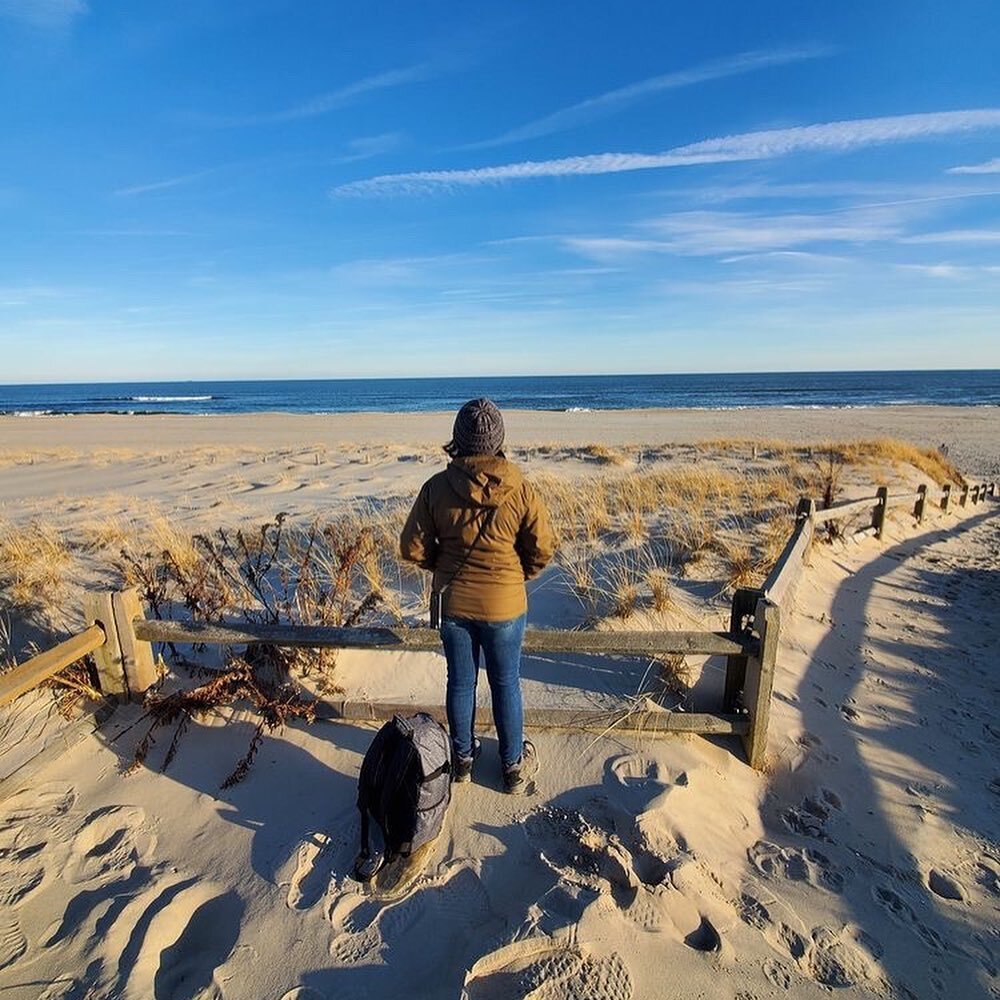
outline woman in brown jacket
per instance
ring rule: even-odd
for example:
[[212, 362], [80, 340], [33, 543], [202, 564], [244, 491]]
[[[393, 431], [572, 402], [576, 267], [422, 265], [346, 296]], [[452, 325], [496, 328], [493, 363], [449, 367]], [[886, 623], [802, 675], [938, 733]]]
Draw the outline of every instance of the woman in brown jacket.
[[545, 506], [516, 466], [503, 456], [504, 426], [500, 410], [488, 399], [475, 399], [462, 406], [455, 420], [452, 441], [444, 447], [452, 459], [447, 468], [424, 483], [401, 534], [401, 556], [433, 573], [433, 591], [441, 594], [441, 635], [447, 661], [446, 707], [453, 749], [455, 782], [469, 781], [479, 744], [474, 734], [476, 687], [480, 651], [485, 659], [506, 792], [522, 793], [538, 764], [534, 745], [523, 739], [523, 714], [520, 683], [520, 659], [527, 609], [525, 582], [540, 573], [554, 554], [554, 540]]

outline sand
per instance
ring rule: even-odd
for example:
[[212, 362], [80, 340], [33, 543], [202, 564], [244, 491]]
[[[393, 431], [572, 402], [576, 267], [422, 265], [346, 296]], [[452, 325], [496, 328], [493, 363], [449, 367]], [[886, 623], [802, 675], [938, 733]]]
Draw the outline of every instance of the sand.
[[[716, 996], [729, 1000], [820, 996], [969, 998], [997, 995], [997, 915], [1000, 908], [996, 699], [997, 603], [1000, 598], [1000, 520], [991, 501], [966, 510], [932, 511], [921, 527], [905, 516], [894, 517], [885, 536], [819, 546], [783, 625], [766, 773], [749, 770], [733, 740], [533, 733], [543, 764], [533, 796], [504, 797], [491, 733], [472, 785], [460, 786], [421, 880], [403, 899], [378, 903], [346, 876], [356, 850], [355, 779], [374, 729], [331, 723], [291, 725], [267, 738], [246, 781], [223, 793], [218, 786], [244, 750], [256, 720], [246, 710], [214, 713], [190, 728], [171, 767], [159, 773], [166, 745], [155, 747], [147, 767], [123, 778], [140, 730], [133, 706], [0, 803], [0, 994], [17, 1000], [96, 997], [333, 1000], [398, 996], [617, 1000]], [[302, 511], [349, 496], [404, 491], [427, 476], [435, 458], [419, 450], [447, 427], [442, 417], [415, 417], [379, 443], [384, 455], [357, 450], [360, 431], [396, 417], [314, 418], [251, 418], [166, 419], [166, 424], [104, 417], [0, 422], [0, 451], [66, 449], [57, 456], [0, 468], [0, 517], [70, 520], [131, 503], [158, 502], [195, 520], [221, 515], [218, 477], [241, 475], [252, 488], [226, 503], [246, 503], [252, 515], [301, 498]], [[508, 425], [560, 443], [677, 441], [745, 434], [746, 415], [634, 414], [513, 415]], [[537, 659], [525, 665], [528, 704], [612, 704], [636, 689], [636, 664]], [[351, 695], [377, 692], [439, 703], [444, 663], [434, 654], [342, 654], [337, 677]], [[916, 413], [904, 436], [941, 443], [949, 427], [955, 453], [996, 464], [997, 410]], [[754, 433], [785, 437], [805, 434], [804, 417], [817, 438], [874, 434], [863, 421], [904, 419], [898, 408], [826, 414], [755, 411]], [[0, 738], [5, 757], [23, 737], [15, 722], [27, 703], [6, 716]], [[315, 462], [290, 460], [306, 441], [328, 448]], [[557, 614], [541, 590], [533, 605], [537, 625]], [[548, 419], [582, 418], [577, 437]]]
[[[967, 474], [991, 477], [1000, 471], [1000, 407], [894, 406], [850, 409], [751, 408], [739, 410], [650, 409], [576, 412], [504, 411], [509, 440], [523, 445], [558, 444], [563, 445], [657, 443], [687, 444], [708, 439], [737, 437], [776, 438], [799, 442], [891, 436], [934, 448], [944, 444]], [[221, 415], [208, 417], [86, 415], [36, 418], [0, 417], [0, 453], [27, 450], [63, 449], [85, 453], [109, 449], [129, 449], [139, 453], [204, 448], [255, 448], [267, 452], [329, 448], [375, 443], [393, 446], [432, 446], [450, 438], [452, 413], [355, 413], [322, 415], [268, 414]]]

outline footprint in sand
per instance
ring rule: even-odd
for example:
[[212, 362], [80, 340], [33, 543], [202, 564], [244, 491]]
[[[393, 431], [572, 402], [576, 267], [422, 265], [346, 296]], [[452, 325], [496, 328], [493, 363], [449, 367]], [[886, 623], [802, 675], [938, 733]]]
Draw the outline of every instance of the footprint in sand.
[[762, 969], [767, 979], [776, 987], [783, 990], [790, 990], [793, 980], [793, 971], [784, 963], [775, 959], [767, 959], [763, 964]]
[[844, 876], [827, 856], [813, 849], [784, 848], [761, 839], [748, 849], [748, 856], [755, 869], [768, 878], [785, 878], [838, 892], [842, 890], [845, 880]]
[[624, 911], [625, 915], [635, 923], [639, 928], [648, 933], [661, 933], [670, 929], [674, 926], [669, 913], [669, 906], [666, 897], [670, 890], [664, 887], [657, 887], [645, 892], [638, 892], [634, 900]]
[[842, 811], [843, 803], [839, 794], [830, 789], [820, 788], [812, 795], [806, 796], [799, 805], [785, 807], [779, 814], [783, 823], [790, 831], [799, 835], [834, 843], [833, 838], [827, 834], [826, 828], [834, 812]]
[[[604, 784], [610, 796], [633, 816], [645, 811], [654, 800], [670, 788], [671, 783], [658, 762], [638, 753], [626, 753], [609, 759], [606, 764]], [[682, 773], [674, 779], [673, 784], [682, 785], [687, 784], [687, 775]]]
[[354, 965], [370, 961], [377, 955], [406, 945], [412, 938], [411, 932], [420, 927], [435, 927], [434, 939], [425, 939], [419, 959], [424, 965], [444, 961], [455, 938], [464, 936], [470, 927], [484, 928], [494, 919], [488, 896], [479, 876], [470, 868], [457, 865], [443, 880], [428, 880], [402, 900], [385, 903], [375, 900], [366, 900], [340, 916], [340, 931], [331, 942], [330, 953], [342, 965]]
[[529, 938], [504, 947], [478, 961], [467, 976], [463, 997], [472, 1000], [575, 1000], [585, 997], [589, 1000], [633, 1000], [634, 987], [628, 967], [617, 953], [599, 957], [586, 954], [580, 949], [560, 945], [548, 939]]
[[73, 842], [68, 859], [61, 877], [70, 884], [102, 884], [118, 880], [149, 859], [155, 849], [156, 837], [143, 827], [145, 814], [142, 808], [116, 805], [102, 808], [88, 815]]
[[931, 948], [936, 951], [948, 950], [946, 942], [937, 931], [923, 923], [912, 905], [899, 893], [890, 887], [877, 885], [872, 888], [872, 895], [876, 902], [884, 908], [890, 917], [899, 925], [911, 929]]
[[811, 979], [826, 987], [843, 988], [868, 983], [879, 983], [883, 981], [877, 960], [883, 952], [879, 943], [858, 928], [847, 925], [838, 931], [825, 927], [818, 927], [812, 931], [811, 944], [806, 957], [806, 969]]
[[1000, 896], [1000, 867], [993, 863], [987, 858], [982, 858], [976, 862], [976, 883], [994, 896]]
[[336, 937], [330, 944], [330, 955], [339, 965], [350, 966], [373, 963], [378, 956], [382, 948], [383, 940], [376, 927], [369, 927], [360, 933], [349, 933]]
[[965, 888], [959, 880], [950, 874], [931, 868], [928, 877], [928, 888], [938, 896], [945, 899], [957, 901], [967, 901], [968, 894]]
[[313, 834], [300, 845], [297, 857], [297, 866], [292, 878], [286, 899], [287, 907], [297, 910], [305, 910], [310, 908], [321, 899], [330, 875], [329, 864], [324, 864], [330, 857], [331, 840], [325, 833], [319, 832]]
[[76, 799], [75, 793], [71, 787], [60, 783], [46, 783], [37, 787], [24, 789], [11, 796], [0, 809], [0, 829], [5, 831], [15, 827], [29, 826], [49, 830], [56, 828], [73, 807]]
[[[878, 961], [882, 954], [881, 945], [857, 926], [848, 924], [837, 930], [821, 926], [816, 928], [808, 935], [800, 933], [783, 922], [765, 929], [764, 938], [777, 950], [792, 960], [801, 975], [827, 988], [845, 988], [864, 985], [881, 992], [886, 983]], [[792, 968], [780, 960], [768, 959], [763, 964], [764, 974], [773, 985], [784, 990], [791, 989], [794, 977]]]
[[609, 759], [607, 763], [607, 770], [615, 779], [618, 783], [627, 788], [645, 788], [651, 785], [663, 787], [667, 783], [663, 780], [661, 767], [658, 762], [640, 754], [626, 753]]

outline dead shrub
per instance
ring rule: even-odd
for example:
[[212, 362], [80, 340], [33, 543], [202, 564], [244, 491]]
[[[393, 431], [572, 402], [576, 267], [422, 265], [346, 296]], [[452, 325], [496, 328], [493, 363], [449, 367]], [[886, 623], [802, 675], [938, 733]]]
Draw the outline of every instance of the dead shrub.
[[[346, 523], [313, 523], [304, 528], [290, 528], [283, 513], [254, 529], [220, 529], [210, 535], [185, 536], [156, 527], [151, 538], [165, 547], [158, 549], [122, 550], [119, 565], [124, 577], [137, 585], [156, 617], [172, 617], [175, 609], [182, 606], [193, 621], [212, 621], [235, 616], [250, 624], [352, 627], [367, 617], [380, 601], [380, 594], [369, 587], [364, 569], [373, 543], [372, 529]], [[240, 781], [252, 761], [264, 733], [292, 717], [309, 718], [312, 710], [298, 695], [289, 675], [294, 671], [304, 676], [318, 672], [320, 690], [333, 691], [336, 650], [304, 650], [251, 642], [242, 655], [229, 654], [223, 671], [211, 681], [191, 691], [151, 697], [146, 705], [154, 721], [136, 753], [136, 762], [142, 762], [159, 726], [177, 723], [165, 765], [171, 760], [191, 717], [199, 711], [248, 700], [262, 717], [248, 751], [225, 785]]]

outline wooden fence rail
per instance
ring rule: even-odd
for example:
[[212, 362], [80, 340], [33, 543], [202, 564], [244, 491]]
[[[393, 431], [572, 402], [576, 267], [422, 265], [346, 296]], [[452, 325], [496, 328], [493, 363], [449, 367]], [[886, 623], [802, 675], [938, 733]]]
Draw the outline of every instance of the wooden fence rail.
[[[769, 715], [783, 606], [787, 606], [806, 565], [817, 528], [868, 513], [871, 521], [863, 530], [882, 537], [888, 509], [911, 505], [917, 522], [923, 518], [928, 500], [947, 512], [953, 496], [950, 484], [940, 489], [923, 486], [914, 493], [889, 494], [887, 487], [879, 487], [875, 496], [845, 501], [817, 511], [815, 501], [803, 497], [797, 508], [795, 528], [761, 589], [740, 588], [734, 593], [729, 631], [614, 631], [604, 632], [528, 629], [523, 646], [526, 653], [565, 653], [625, 656], [697, 655], [726, 657], [725, 694], [719, 713], [669, 711], [650, 706], [614, 717], [607, 712], [566, 708], [525, 709], [527, 727], [641, 732], [648, 735], [681, 732], [741, 735], [749, 764], [758, 770], [765, 762]], [[267, 644], [284, 647], [335, 648], [406, 651], [440, 651], [439, 632], [425, 628], [343, 628], [232, 623], [196, 623], [145, 618], [138, 595], [132, 590], [111, 594], [88, 594], [84, 605], [88, 627], [53, 648], [0, 675], [0, 705], [6, 704], [89, 654], [94, 656], [102, 692], [119, 698], [138, 697], [157, 680], [151, 643], [236, 645]], [[388, 719], [395, 713], [423, 710], [443, 719], [444, 707], [326, 700], [317, 706], [319, 717], [352, 721]], [[975, 505], [997, 495], [996, 483], [961, 486], [957, 506]], [[491, 720], [489, 711], [479, 710], [485, 722]]]
[[[442, 644], [439, 632], [435, 629], [406, 627], [359, 628], [182, 622], [144, 619], [134, 622], [135, 637], [144, 642], [165, 642], [215, 645], [239, 645], [261, 643], [285, 647], [365, 649], [408, 651], [441, 651]], [[755, 645], [752, 638], [720, 632], [696, 631], [645, 632], [625, 631], [600, 632], [526, 629], [523, 648], [526, 653], [566, 653], [620, 655], [653, 654], [685, 654], [726, 655], [741, 654]]]
[[0, 675], [0, 706], [5, 705], [49, 679], [103, 646], [106, 641], [106, 635], [101, 625], [93, 624], [88, 628], [18, 666]]

